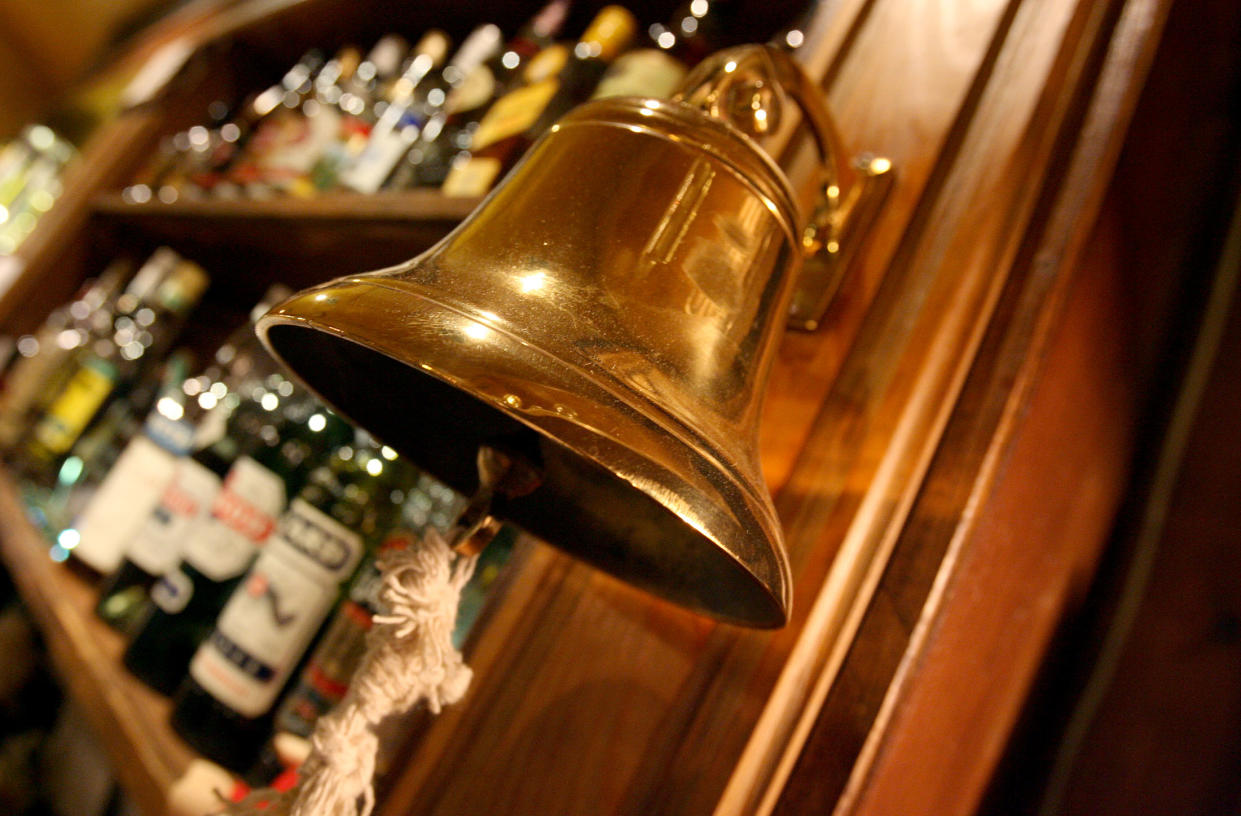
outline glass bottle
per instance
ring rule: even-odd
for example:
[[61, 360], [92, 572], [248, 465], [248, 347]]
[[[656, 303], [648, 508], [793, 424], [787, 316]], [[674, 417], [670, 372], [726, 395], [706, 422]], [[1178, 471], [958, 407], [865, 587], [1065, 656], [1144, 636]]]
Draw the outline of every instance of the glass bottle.
[[[499, 45], [499, 30], [490, 25], [477, 28], [469, 35], [447, 65], [440, 66], [448, 46], [447, 38], [442, 35], [431, 41], [432, 55], [439, 55], [435, 60], [420, 57], [412, 61], [403, 78], [393, 86], [391, 99], [372, 130], [364, 148], [348, 166], [342, 169], [339, 178], [340, 185], [355, 192], [370, 193], [377, 191], [406, 150], [416, 139], [429, 118], [443, 106], [451, 89], [460, 83], [470, 70]], [[432, 36], [437, 32], [432, 32], [420, 42], [420, 48]]]
[[383, 478], [383, 460], [353, 445], [339, 447], [329, 463], [317, 469], [281, 519], [275, 536], [231, 595], [212, 632], [195, 653], [185, 682], [178, 691], [172, 718], [174, 729], [207, 757], [241, 772], [252, 766], [271, 727], [272, 707], [367, 550], [374, 547], [379, 517], [391, 511], [390, 482]]
[[[132, 391], [152, 366], [160, 361], [178, 335], [189, 313], [197, 304], [208, 284], [208, 277], [200, 266], [180, 258], [163, 278], [149, 298], [137, 298], [131, 310], [120, 304], [109, 336], [97, 340], [81, 350], [74, 363], [71, 375], [33, 427], [22, 450], [19, 464], [24, 474], [42, 484], [52, 484], [60, 466], [83, 434], [110, 403], [135, 396]], [[138, 414], [144, 414], [149, 405], [134, 404]], [[146, 268], [163, 262], [153, 260]], [[155, 396], [152, 390], [145, 397]]]
[[[269, 118], [278, 118], [299, 105], [302, 96], [313, 88], [312, 81], [324, 63], [324, 56], [319, 50], [313, 49], [306, 52], [293, 67], [288, 70], [279, 82], [244, 100], [233, 118], [219, 127], [209, 158], [189, 179], [206, 193], [219, 198], [238, 198], [244, 191], [232, 175], [248, 154], [251, 139], [262, 129]], [[126, 189], [124, 195], [130, 199], [136, 194], [149, 200], [150, 194], [132, 187]]]
[[530, 60], [543, 49], [552, 46], [563, 25], [568, 9], [568, 0], [553, 0], [512, 37], [504, 47], [469, 73], [461, 84], [450, 92], [444, 108], [430, 119], [383, 186], [392, 190], [419, 186], [440, 187], [455, 157], [470, 146], [472, 136], [483, 116], [495, 101], [516, 86]]
[[[219, 468], [205, 464], [189, 452], [198, 452], [198, 456], [217, 457], [220, 453], [212, 447], [225, 435], [230, 414], [240, 401], [239, 393], [251, 391], [277, 368], [253, 332], [254, 321], [291, 291], [280, 284], [270, 288], [252, 311], [248, 322], [239, 327], [216, 352], [213, 365], [198, 376], [185, 380], [180, 389], [186, 406], [180, 410], [159, 404], [152, 413], [165, 419], [157, 425], [168, 425], [168, 415], [172, 413], [186, 438], [182, 457], [174, 461], [171, 476], [162, 486], [132, 485], [118, 466], [110, 471], [79, 523], [79, 531], [94, 521], [92, 512], [105, 515], [100, 531], [111, 531], [117, 542], [118, 557], [104, 586], [96, 610], [99, 617], [122, 631], [130, 631], [141, 613], [149, 590], [158, 577], [176, 567], [180, 556], [179, 543], [208, 512], [220, 486]], [[127, 523], [119, 524], [108, 517], [136, 503], [143, 508], [124, 511]], [[141, 443], [137, 438], [129, 446]]]
[[224, 439], [193, 457], [221, 480], [207, 515], [185, 532], [179, 564], [159, 578], [151, 589], [147, 616], [134, 626], [135, 634], [122, 660], [130, 671], [152, 687], [169, 694], [176, 689], [198, 644], [206, 637], [229, 594], [269, 536], [290, 495], [294, 495], [340, 425], [313, 420], [323, 410], [278, 373], [271, 376], [245, 396], [231, 418]]
[[299, 63], [287, 74], [280, 87], [282, 92], [272, 88], [256, 99], [256, 108], [262, 111], [242, 149], [232, 161], [226, 173], [227, 185], [220, 192], [231, 196], [266, 197], [283, 190], [297, 177], [307, 172], [334, 131], [329, 126], [331, 117], [319, 118], [326, 109], [320, 99], [332, 96], [338, 80], [343, 76], [351, 76], [360, 58], [356, 50], [349, 45], [328, 61]]
[[316, 190], [330, 190], [337, 186], [339, 173], [361, 153], [369, 140], [373, 127], [387, 104], [384, 95], [391, 87], [409, 49], [408, 43], [398, 35], [392, 34], [382, 38], [376, 43], [350, 79], [344, 83], [334, 102], [339, 114], [339, 132], [315, 163], [310, 173], [310, 180]]
[[575, 46], [564, 67], [554, 76], [534, 82], [509, 92], [493, 104], [474, 133], [468, 156], [462, 155], [454, 163], [441, 188], [446, 196], [477, 196], [485, 194], [516, 162], [533, 141], [573, 107], [588, 98], [611, 62], [627, 47], [636, 30], [636, 19], [621, 6], [607, 6], [598, 13]]
[[96, 332], [94, 327], [102, 322], [110, 325], [109, 314], [119, 293], [133, 271], [132, 263], [126, 259], [117, 259], [108, 265], [98, 278], [88, 283], [73, 301], [53, 311], [38, 330], [33, 334], [20, 337], [16, 344], [19, 356], [6, 374], [3, 391], [0, 395], [0, 449], [11, 450], [30, 426], [33, 415], [46, 400], [47, 393], [58, 391], [70, 374], [70, 362], [75, 351], [85, 345]]
[[676, 91], [690, 68], [724, 45], [726, 0], [692, 0], [678, 7], [666, 24], [657, 23], [648, 28], [646, 45], [624, 53], [610, 66], [592, 95], [596, 99], [616, 96], [667, 97]]

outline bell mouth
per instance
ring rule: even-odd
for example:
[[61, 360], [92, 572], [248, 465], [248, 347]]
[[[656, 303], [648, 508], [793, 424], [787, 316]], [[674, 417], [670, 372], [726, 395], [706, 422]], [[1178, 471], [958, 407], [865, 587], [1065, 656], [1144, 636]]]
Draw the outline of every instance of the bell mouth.
[[725, 471], [711, 452], [638, 401], [627, 401], [599, 383], [592, 373], [559, 359], [491, 324], [485, 315], [470, 315], [378, 273], [347, 278], [299, 293], [259, 320], [258, 334], [269, 350], [327, 403], [457, 491], [470, 494], [477, 488], [476, 451], [500, 439], [535, 452], [543, 468], [543, 484], [525, 497], [495, 500], [494, 513], [553, 545], [621, 579], [692, 610], [727, 622], [770, 629], [786, 624], [792, 592], [777, 519], [765, 489], [743, 483]]

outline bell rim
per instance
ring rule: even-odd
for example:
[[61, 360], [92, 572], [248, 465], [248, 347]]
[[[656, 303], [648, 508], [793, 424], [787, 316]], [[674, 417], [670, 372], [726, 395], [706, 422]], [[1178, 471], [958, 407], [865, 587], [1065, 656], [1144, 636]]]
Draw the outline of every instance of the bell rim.
[[[416, 297], [422, 304], [480, 322], [484, 317], [463, 314], [460, 308], [390, 284], [380, 272], [349, 276], [298, 293], [272, 309], [257, 322], [256, 331], [262, 343], [298, 380], [346, 417], [353, 419], [352, 412], [339, 406], [340, 401], [324, 393], [289, 361], [271, 337], [273, 328], [289, 327], [316, 332], [382, 356], [466, 394], [597, 467], [612, 470], [597, 454], [558, 435], [555, 431], [501, 400], [468, 386], [435, 366], [415, 366], [367, 334], [367, 327], [342, 325], [341, 319], [326, 320], [298, 311], [329, 290], [347, 287], [364, 290], [374, 287], [405, 297]], [[731, 481], [750, 499], [744, 502], [753, 529], [761, 533], [765, 546], [750, 554], [767, 555], [769, 562], [764, 569], [724, 542], [718, 529], [709, 534], [666, 503], [666, 498], [620, 473], [610, 472], [656, 503], [673, 518], [696, 531], [710, 546], [715, 556], [725, 556], [737, 575], [746, 578], [758, 592], [753, 597], [770, 601], [763, 614], [741, 615], [684, 601], [651, 584], [645, 584], [603, 568], [624, 582], [634, 583], [671, 602], [728, 623], [760, 628], [777, 628], [787, 623], [791, 610], [791, 574], [778, 517], [765, 485], [755, 486], [736, 478]], [[555, 540], [546, 543], [589, 562], [581, 550], [570, 548]], [[687, 442], [675, 436], [674, 441], [692, 455], [703, 456]], [[605, 439], [594, 430], [578, 424], [579, 431]], [[737, 519], [732, 526], [741, 533], [749, 526]], [[587, 383], [587, 378], [575, 371], [573, 377]], [[735, 508], [729, 507], [730, 515], [735, 515]]]

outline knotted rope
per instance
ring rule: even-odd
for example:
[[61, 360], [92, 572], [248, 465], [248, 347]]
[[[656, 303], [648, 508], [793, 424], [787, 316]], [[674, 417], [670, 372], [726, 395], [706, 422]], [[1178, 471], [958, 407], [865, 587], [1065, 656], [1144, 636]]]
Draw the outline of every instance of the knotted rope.
[[429, 530], [421, 545], [387, 553], [379, 561], [384, 583], [381, 597], [388, 614], [374, 616], [374, 626], [368, 635], [366, 652], [340, 705], [319, 720], [311, 739], [312, 751], [300, 770], [298, 784], [287, 792], [256, 791], [224, 811], [232, 816], [369, 816], [374, 806], [373, 778], [379, 743], [376, 727], [388, 716], [404, 713], [424, 699], [432, 713], [438, 714], [442, 707], [462, 699], [473, 676], [451, 639], [463, 588], [473, 573], [478, 556], [464, 556], [453, 551], [441, 536]]

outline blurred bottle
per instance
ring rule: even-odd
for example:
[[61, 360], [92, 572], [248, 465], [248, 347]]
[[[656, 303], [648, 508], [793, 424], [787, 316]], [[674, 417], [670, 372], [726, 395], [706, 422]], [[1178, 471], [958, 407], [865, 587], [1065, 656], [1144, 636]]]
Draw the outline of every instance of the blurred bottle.
[[154, 387], [140, 397], [132, 391], [148, 371], [163, 358], [179, 334], [183, 324], [207, 287], [208, 277], [201, 267], [168, 251], [157, 253], [129, 286], [157, 275], [163, 277], [148, 296], [137, 295], [129, 301], [121, 297], [110, 335], [93, 341], [76, 355], [69, 378], [35, 424], [22, 449], [17, 464], [25, 475], [42, 484], [54, 484], [59, 468], [81, 436], [112, 402], [129, 399], [127, 406], [140, 416], [151, 407], [143, 403], [154, 396]]
[[409, 51], [409, 44], [399, 35], [387, 35], [379, 40], [353, 74], [352, 78], [343, 84], [334, 102], [339, 114], [339, 132], [316, 161], [310, 172], [310, 181], [315, 190], [328, 190], [337, 186], [339, 173], [363, 151], [371, 135], [373, 127], [388, 104], [384, 95], [390, 91], [405, 56]]
[[[93, 537], [110, 539], [109, 575], [96, 608], [97, 615], [116, 628], [127, 631], [133, 627], [156, 579], [177, 566], [181, 552], [180, 544], [211, 507], [220, 486], [219, 468], [200, 461], [203, 457], [217, 459], [222, 455], [215, 445], [226, 435], [230, 414], [240, 404], [240, 394], [254, 392], [277, 367], [254, 334], [254, 321], [291, 292], [286, 286], [272, 286], [251, 312], [249, 321], [238, 328], [216, 352], [212, 366], [198, 376], [185, 380], [181, 387], [182, 405], [165, 397], [151, 414], [159, 418], [157, 427], [167, 427], [173, 417], [185, 443], [173, 465], [170, 478], [160, 485], [131, 482], [118, 463], [109, 473], [78, 524], [79, 548]], [[131, 441], [128, 449], [144, 443], [142, 436]], [[119, 513], [125, 516], [122, 524], [114, 517]]]
[[[226, 174], [228, 195], [263, 197], [290, 190], [299, 178], [306, 179], [314, 162], [336, 134], [339, 119], [330, 101], [340, 92], [338, 83], [351, 77], [361, 60], [357, 49], [347, 45], [330, 60], [317, 66], [311, 61], [294, 67], [282, 82], [283, 93], [269, 91], [262, 103], [264, 112], [252, 129], [252, 134], [232, 161]], [[272, 108], [266, 109], [278, 95], [279, 101]]]
[[313, 83], [314, 92], [304, 99], [299, 109], [292, 115], [285, 117], [282, 130], [266, 129], [257, 135], [250, 152], [250, 157], [257, 169], [257, 178], [247, 186], [248, 195], [261, 197], [274, 193], [295, 195], [304, 197], [314, 194], [312, 172], [316, 162], [330, 149], [342, 128], [343, 112], [338, 105], [361, 62], [361, 54], [355, 47], [344, 47], [320, 70]]
[[469, 148], [474, 131], [491, 105], [520, 82], [524, 70], [539, 52], [553, 45], [567, 15], [569, 0], [553, 0], [533, 18], [500, 50], [468, 73], [462, 83], [451, 91], [443, 108], [425, 124], [416, 141], [408, 150], [384, 183], [385, 188], [402, 189], [417, 186], [440, 187], [456, 155]]
[[280, 374], [271, 374], [245, 395], [231, 417], [225, 437], [194, 455], [195, 461], [221, 480], [208, 514], [185, 533], [178, 565], [160, 577], [151, 589], [147, 616], [135, 625], [135, 635], [123, 657], [126, 666], [148, 685], [169, 694], [176, 689], [198, 644], [206, 637], [229, 594], [271, 533], [290, 496], [297, 493], [310, 470], [339, 435], [344, 422], [329, 413]]
[[693, 0], [678, 7], [666, 24], [655, 23], [648, 30], [646, 44], [622, 55], [610, 66], [591, 97], [632, 96], [663, 98], [670, 96], [678, 89], [688, 70], [709, 54], [724, 46], [724, 36], [727, 29], [727, 3], [723, 0]]
[[485, 194], [516, 162], [533, 141], [572, 108], [589, 97], [608, 66], [628, 45], [636, 30], [636, 19], [621, 6], [607, 6], [598, 13], [574, 48], [566, 64], [555, 76], [542, 79], [509, 92], [493, 104], [474, 133], [468, 158], [463, 155], [455, 161], [440, 189], [448, 196], [477, 196]]
[[[206, 756], [240, 772], [252, 766], [271, 727], [272, 707], [367, 550], [377, 547], [378, 531], [394, 512], [391, 492], [411, 480], [412, 470], [400, 460], [384, 460], [376, 450], [346, 444], [337, 449], [330, 462], [314, 470], [308, 482], [281, 519], [276, 534], [228, 600], [210, 637], [201, 645], [191, 661], [189, 675], [178, 692], [172, 718], [174, 729]], [[384, 471], [404, 474], [395, 479]]]
[[391, 96], [382, 115], [376, 123], [364, 148], [339, 174], [340, 186], [358, 192], [371, 193], [377, 191], [400, 158], [417, 137], [430, 117], [443, 106], [451, 89], [462, 81], [468, 72], [498, 46], [499, 31], [493, 26], [483, 26], [471, 32], [448, 65], [441, 65], [449, 47], [448, 38], [440, 32], [428, 32], [415, 50], [420, 53], [409, 65], [404, 75], [393, 87]]
[[77, 153], [71, 144], [45, 125], [33, 125], [24, 128], [19, 137], [7, 146], [0, 158], [4, 166], [0, 168], [0, 255], [12, 254], [33, 230], [42, 214], [50, 208], [63, 189], [60, 177], [63, 169]]
[[131, 184], [122, 191], [122, 198], [129, 203], [142, 204], [155, 200], [171, 203], [179, 198], [185, 185], [192, 184], [205, 193], [223, 197], [237, 197], [242, 190], [228, 177], [234, 166], [245, 153], [249, 141], [267, 118], [279, 115], [286, 102], [291, 109], [299, 106], [301, 94], [310, 92], [312, 80], [325, 60], [319, 50], [310, 50], [287, 72], [280, 82], [244, 100], [231, 120], [224, 122], [207, 139], [210, 145], [201, 162], [191, 169], [181, 164], [192, 148], [189, 131], [183, 131], [161, 140], [156, 152], [139, 171]]
[[71, 362], [76, 351], [101, 332], [102, 325], [110, 326], [112, 321], [109, 315], [122, 288], [133, 272], [133, 264], [127, 259], [116, 259], [97, 278], [88, 282], [73, 301], [54, 310], [36, 332], [19, 338], [16, 345], [19, 356], [7, 372], [0, 398], [0, 449], [12, 450], [46, 403], [49, 394], [57, 393], [71, 374]]

